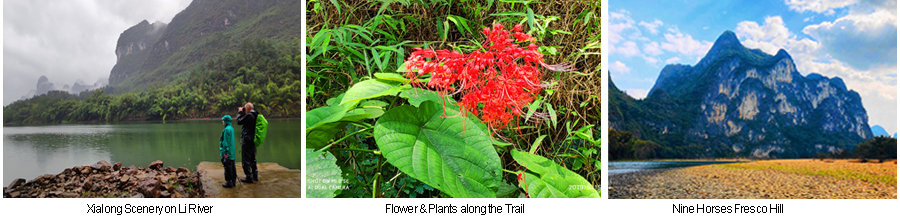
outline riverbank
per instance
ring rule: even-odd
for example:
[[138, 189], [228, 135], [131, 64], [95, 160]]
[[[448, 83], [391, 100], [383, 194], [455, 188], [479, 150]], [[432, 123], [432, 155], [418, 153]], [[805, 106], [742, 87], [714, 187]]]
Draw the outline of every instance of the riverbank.
[[[299, 169], [290, 169], [282, 166], [276, 163], [258, 163], [257, 166], [259, 181], [250, 184], [238, 182], [234, 188], [223, 188], [224, 180], [224, 169], [221, 163], [217, 162], [201, 162], [197, 167], [197, 171], [200, 175], [204, 197], [227, 198], [299, 198], [301, 195], [301, 174]], [[241, 163], [236, 163], [236, 171], [239, 179], [245, 177]]]
[[21, 178], [13, 180], [13, 182], [3, 189], [3, 196], [7, 198], [85, 198], [108, 197], [151, 197], [155, 198], [160, 197], [203, 197], [199, 175], [183, 167], [177, 168], [163, 167], [163, 161], [155, 161], [146, 167], [137, 167], [133, 166], [123, 167], [121, 163], [111, 164], [105, 161], [100, 161], [95, 164], [67, 168], [57, 175], [49, 174], [43, 175], [27, 182]]
[[699, 199], [806, 199], [810, 198], [821, 199], [850, 199], [897, 198], [896, 169], [896, 160], [879, 163], [863, 163], [852, 160], [827, 160], [797, 159], [795, 160], [772, 160], [725, 164], [719, 164], [667, 169], [652, 169], [614, 175], [610, 175], [609, 194], [611, 198], [626, 198]]

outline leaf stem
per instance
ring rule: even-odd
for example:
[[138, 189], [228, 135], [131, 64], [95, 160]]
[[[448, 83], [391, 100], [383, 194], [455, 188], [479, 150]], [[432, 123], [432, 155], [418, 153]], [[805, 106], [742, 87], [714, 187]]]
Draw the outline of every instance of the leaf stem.
[[359, 130], [350, 134], [348, 134], [341, 138], [318, 150], [317, 151], [317, 152], [321, 152], [326, 150], [333, 146], [334, 145], [352, 136], [360, 133], [372, 129], [370, 128], [366, 128]]

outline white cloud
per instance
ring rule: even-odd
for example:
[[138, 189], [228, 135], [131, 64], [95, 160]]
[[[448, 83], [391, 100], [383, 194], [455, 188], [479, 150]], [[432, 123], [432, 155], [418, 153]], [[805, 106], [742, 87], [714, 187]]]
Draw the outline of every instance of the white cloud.
[[892, 9], [878, 9], [870, 13], [851, 13], [832, 22], [825, 22], [805, 27], [803, 32], [813, 37], [835, 58], [844, 62], [857, 69], [865, 70], [874, 67], [896, 65], [897, 53], [897, 21], [896, 10]]
[[658, 42], [651, 42], [649, 43], [644, 44], [644, 48], [643, 50], [645, 54], [652, 56], [657, 56], [663, 53], [662, 49], [661, 51]]
[[666, 41], [660, 44], [660, 48], [663, 50], [677, 53], [698, 58], [703, 56], [709, 50], [712, 45], [712, 42], [695, 40], [691, 35], [685, 34], [676, 29], [671, 28], [667, 31], [670, 32], [663, 35]]
[[619, 61], [615, 61], [610, 67], [611, 70], [616, 73], [620, 74], [624, 74], [629, 73], [631, 69], [628, 67], [623, 63]]
[[616, 54], [617, 55], [621, 55], [625, 57], [629, 57], [636, 56], [640, 55], [641, 53], [636, 43], [632, 41], [627, 41], [623, 43], [621, 43], [621, 46], [614, 46], [613, 49], [612, 53]]
[[671, 58], [667, 59], [666, 58], [665, 63], [668, 64], [678, 63], [681, 59], [677, 57], [673, 57]]
[[834, 9], [843, 8], [858, 2], [858, 0], [825, 0], [827, 1], [819, 0], [785, 0], [785, 4], [792, 10], [799, 12], [812, 11], [812, 12], [821, 13], [825, 12], [826, 15], [830, 15], [835, 13]]
[[644, 99], [648, 95], [649, 91], [648, 89], [639, 89], [633, 88], [631, 89], [625, 89], [625, 92], [630, 96], [633, 98], [638, 99]]
[[655, 64], [659, 61], [658, 59], [654, 57], [644, 56], [643, 59], [649, 64]]
[[659, 33], [658, 28], [659, 27], [663, 25], [663, 22], [657, 19], [656, 19], [652, 22], [646, 22], [642, 21], [637, 24], [648, 30], [650, 33], [655, 35], [655, 34]]

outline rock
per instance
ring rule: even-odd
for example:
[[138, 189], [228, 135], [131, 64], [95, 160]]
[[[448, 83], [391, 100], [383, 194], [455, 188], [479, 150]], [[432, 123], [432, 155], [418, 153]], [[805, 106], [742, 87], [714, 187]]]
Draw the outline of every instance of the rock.
[[87, 180], [83, 183], [82, 188], [86, 190], [90, 190], [92, 188], [93, 184], [93, 182], [92, 181], [88, 179], [89, 180]]
[[118, 180], [122, 183], [124, 183], [128, 181], [131, 177], [129, 175], [125, 175], [123, 176]]
[[171, 195], [171, 193], [167, 191], [163, 191], [161, 192], [160, 193], [160, 197], [170, 197]]
[[163, 167], [163, 161], [159, 160], [152, 162], [148, 167], [151, 169], [158, 170]]
[[12, 191], [14, 192], [9, 192], [9, 196], [12, 198], [14, 198], [21, 197], [21, 193], [18, 191]]
[[117, 171], [121, 170], [122, 167], [122, 163], [120, 162], [118, 162], [113, 165], [113, 170]]
[[82, 174], [89, 174], [91, 171], [92, 170], [88, 167], [81, 167], [79, 171]]
[[144, 198], [144, 195], [141, 193], [137, 193], [131, 196], [129, 197], [134, 198]]
[[69, 198], [75, 198], [79, 197], [79, 194], [75, 193], [67, 192], [60, 194], [60, 197]]
[[178, 169], [177, 167], [176, 173], [189, 173], [189, 170], [187, 168], [183, 167], [179, 167]]
[[148, 180], [145, 180], [140, 183], [138, 187], [138, 191], [143, 194], [147, 197], [152, 197], [154, 198], [159, 197], [160, 193], [159, 186], [160, 188], [161, 184], [158, 180], [152, 179]]
[[22, 178], [18, 178], [14, 180], [7, 186], [10, 189], [14, 189], [21, 185], [25, 184], [26, 182], [26, 180]]

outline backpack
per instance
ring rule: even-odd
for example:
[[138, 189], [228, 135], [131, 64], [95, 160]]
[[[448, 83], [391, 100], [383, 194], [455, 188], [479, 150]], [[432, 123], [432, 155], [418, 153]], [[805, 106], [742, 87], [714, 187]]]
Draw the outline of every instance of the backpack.
[[266, 136], [268, 126], [268, 122], [267, 121], [262, 114], [258, 114], [257, 116], [255, 128], [255, 133], [254, 142], [255, 146], [259, 147], [260, 145], [264, 143]]

